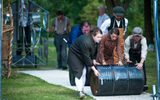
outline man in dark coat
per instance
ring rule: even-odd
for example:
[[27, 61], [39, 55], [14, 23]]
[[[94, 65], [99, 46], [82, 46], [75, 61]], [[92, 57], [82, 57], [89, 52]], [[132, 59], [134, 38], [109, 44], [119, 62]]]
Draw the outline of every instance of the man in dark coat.
[[99, 74], [97, 70], [95, 69], [96, 68], [93, 66], [97, 64], [95, 60], [94, 60], [96, 56], [97, 47], [97, 43], [99, 43], [101, 39], [102, 35], [102, 34], [99, 28], [94, 28], [90, 33], [90, 35], [82, 35], [76, 39], [76, 40], [72, 46], [70, 47], [68, 57], [68, 64], [70, 68], [75, 76], [75, 83], [77, 88], [79, 92], [80, 98], [84, 98], [85, 94], [83, 93], [83, 89], [85, 84], [86, 78], [86, 67], [91, 67], [91, 68], [96, 76], [100, 75]]

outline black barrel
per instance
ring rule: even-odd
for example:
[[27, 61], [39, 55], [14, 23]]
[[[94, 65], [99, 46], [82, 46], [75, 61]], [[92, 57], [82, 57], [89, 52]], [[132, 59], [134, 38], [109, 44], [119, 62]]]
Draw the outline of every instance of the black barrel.
[[93, 94], [94, 95], [99, 96], [116, 95], [131, 95], [129, 94], [136, 95], [141, 94], [143, 91], [144, 79], [143, 72], [135, 67], [123, 66], [96, 66], [97, 70], [100, 72], [100, 76], [96, 77], [92, 71], [91, 73], [90, 80], [90, 84], [91, 90]]
[[[75, 77], [71, 69], [69, 69], [69, 78], [71, 86], [75, 86]], [[90, 70], [92, 69], [88, 68], [87, 68], [86, 72], [87, 70], [86, 75], [86, 81], [85, 86], [90, 86]]]

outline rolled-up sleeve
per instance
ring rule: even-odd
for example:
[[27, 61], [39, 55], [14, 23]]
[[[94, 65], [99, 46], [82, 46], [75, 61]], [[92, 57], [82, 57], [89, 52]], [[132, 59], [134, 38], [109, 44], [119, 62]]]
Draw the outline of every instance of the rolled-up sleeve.
[[128, 25], [128, 19], [125, 18], [125, 25], [124, 36], [127, 31]]
[[146, 59], [147, 53], [147, 48], [148, 50], [146, 38], [144, 37], [142, 37], [141, 43], [142, 47], [141, 52], [141, 58], [142, 58]]
[[130, 37], [129, 35], [125, 41], [125, 48], [124, 49], [125, 59], [129, 59], [129, 55], [130, 43]]

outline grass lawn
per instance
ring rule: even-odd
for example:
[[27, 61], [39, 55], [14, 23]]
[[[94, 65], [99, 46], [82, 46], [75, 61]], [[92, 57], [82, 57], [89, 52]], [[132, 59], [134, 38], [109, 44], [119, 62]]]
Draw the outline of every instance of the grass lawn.
[[[5, 100], [77, 100], [79, 99], [77, 94], [78, 94], [77, 92], [63, 87], [49, 84], [44, 81], [29, 75], [21, 74], [16, 74], [16, 76], [13, 76], [9, 79], [2, 79], [2, 95], [4, 99]], [[152, 85], [157, 83], [157, 79], [156, 62], [156, 56], [155, 52], [148, 52], [148, 54], [146, 62], [147, 78], [147, 82], [149, 86], [149, 88], [148, 92], [151, 93], [152, 89]], [[48, 57], [49, 61], [48, 60], [48, 65], [44, 66], [39, 66], [36, 68], [32, 67], [12, 68], [15, 70], [42, 70], [55, 69], [56, 67], [57, 62], [56, 61], [56, 56], [55, 49], [53, 46], [53, 44], [50, 44], [49, 47], [49, 53]], [[88, 97], [84, 100], [92, 100], [92, 98]]]
[[146, 60], [146, 64], [145, 62], [146, 66], [146, 71], [147, 79], [147, 83], [149, 87], [148, 93], [149, 91], [151, 94], [152, 90], [152, 86], [153, 84], [157, 85], [157, 69], [156, 60], [157, 62], [156, 57], [156, 53], [154, 52], [148, 52], [147, 59]]
[[[74, 91], [60, 86], [49, 84], [44, 81], [32, 76], [24, 74], [17, 74], [17, 76], [15, 77], [12, 76], [10, 79], [3, 79], [2, 84], [3, 88], [2, 89], [2, 100], [78, 100], [78, 93]], [[88, 96], [87, 97], [85, 100], [92, 100], [92, 98]]]

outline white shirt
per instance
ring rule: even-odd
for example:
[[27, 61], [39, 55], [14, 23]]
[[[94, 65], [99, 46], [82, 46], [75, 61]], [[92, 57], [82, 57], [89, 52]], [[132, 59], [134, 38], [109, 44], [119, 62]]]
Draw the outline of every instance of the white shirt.
[[97, 23], [97, 27], [100, 28], [102, 24], [105, 20], [109, 19], [109, 16], [108, 15], [104, 13], [104, 14], [98, 17]]
[[[103, 35], [108, 33], [108, 27], [110, 27], [111, 23], [111, 19], [110, 18], [108, 19], [103, 22], [103, 23], [100, 28], [102, 31]], [[126, 31], [127, 31], [128, 21], [126, 18], [125, 18], [124, 17], [125, 23], [125, 29], [124, 36]], [[120, 21], [116, 20], [116, 22], [119, 28], [120, 25]]]
[[[143, 35], [141, 41], [141, 47], [142, 45], [141, 50], [141, 58], [147, 59], [146, 58], [147, 54], [147, 50], [148, 46], [147, 48], [147, 42], [145, 37]], [[124, 48], [125, 59], [129, 59], [129, 49], [131, 48], [130, 43], [130, 39], [131, 39], [133, 35], [130, 35], [130, 37], [129, 35], [125, 41], [125, 50]]]

